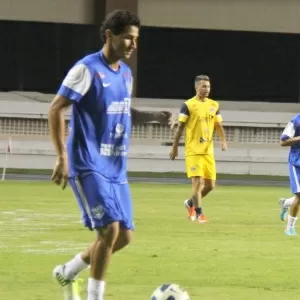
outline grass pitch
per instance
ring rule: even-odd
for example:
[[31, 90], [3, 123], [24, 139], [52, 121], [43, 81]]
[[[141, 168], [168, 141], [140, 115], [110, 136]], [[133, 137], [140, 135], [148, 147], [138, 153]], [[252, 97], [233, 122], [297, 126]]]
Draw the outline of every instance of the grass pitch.
[[[279, 219], [278, 197], [291, 195], [288, 188], [268, 187], [219, 187], [204, 200], [204, 210], [210, 222], [206, 224], [188, 223], [182, 201], [190, 194], [190, 185], [132, 184], [132, 192], [134, 201], [136, 233], [134, 242], [127, 248], [114, 256], [107, 280], [106, 300], [138, 300], [149, 299], [152, 292], [159, 285], [167, 282], [178, 283], [187, 289], [192, 299], [219, 300], [251, 300], [255, 299], [264, 300], [300, 299], [299, 288], [299, 237], [290, 238], [283, 234], [284, 225]], [[51, 273], [54, 266], [67, 260], [86, 247], [95, 235], [83, 228], [80, 222], [78, 209], [70, 188], [64, 192], [50, 183], [30, 182], [5, 182], [0, 184], [0, 267], [0, 300], [43, 300], [63, 299], [60, 290], [51, 278]], [[88, 270], [81, 274], [85, 280], [88, 276]], [[81, 299], [86, 299], [86, 295], [83, 291]]]

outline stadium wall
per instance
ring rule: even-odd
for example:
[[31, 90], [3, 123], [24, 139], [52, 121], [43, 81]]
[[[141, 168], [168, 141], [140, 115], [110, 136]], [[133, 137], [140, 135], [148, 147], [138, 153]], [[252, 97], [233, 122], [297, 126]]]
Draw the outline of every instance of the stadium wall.
[[[216, 144], [216, 151], [217, 169], [218, 173], [229, 174], [269, 175], [274, 176], [287, 176], [287, 149], [280, 148], [276, 149], [264, 148], [254, 146], [246, 148], [229, 148], [228, 152], [221, 152]], [[179, 158], [174, 161], [170, 161], [168, 155], [170, 147], [152, 144], [151, 141], [143, 145], [133, 142], [129, 152], [128, 171], [153, 172], [185, 172], [184, 155], [184, 148], [180, 146], [179, 153]], [[12, 153], [9, 157], [7, 168], [28, 169], [52, 169], [55, 162], [55, 154], [52, 144], [48, 141], [24, 140], [12, 139]], [[0, 140], [0, 160], [1, 164], [0, 168], [4, 165], [5, 157], [5, 150], [7, 147], [7, 140]]]
[[71, 23], [78, 24], [89, 24], [93, 23], [93, 6], [94, 0], [25, 0], [1, 0], [0, 5], [0, 20], [30, 21], [39, 22]]
[[[225, 129], [229, 143], [229, 150], [225, 152], [220, 152], [218, 142], [215, 143], [218, 173], [268, 175], [287, 175], [287, 155], [288, 149], [279, 146], [279, 137], [284, 127], [297, 110], [297, 104], [275, 104], [243, 102], [239, 103], [222, 101], [221, 106]], [[49, 130], [47, 122], [47, 114], [49, 107], [49, 102], [53, 96], [33, 92], [29, 93], [23, 92], [12, 92], [10, 93], [0, 93], [0, 169], [4, 164], [5, 154], [10, 136], [12, 140], [12, 153], [9, 157], [7, 168], [51, 169], [55, 160], [55, 153], [49, 137]], [[134, 128], [132, 135], [132, 145], [129, 152], [129, 171], [176, 172], [185, 172], [183, 152], [185, 148], [180, 147], [180, 154], [178, 160], [170, 161], [168, 155], [171, 146], [165, 146], [173, 140], [173, 134], [167, 127], [151, 125]], [[171, 110], [176, 118], [182, 100], [176, 99], [147, 99], [133, 98], [134, 107], [144, 110]], [[68, 111], [65, 118], [69, 119]]]
[[139, 14], [145, 26], [168, 27], [203, 29], [212, 29], [244, 31], [276, 32], [291, 33], [300, 33], [299, 13], [300, 7], [300, 2], [295, 0], [262, 0], [258, 1], [240, 0], [188, 0], [184, 1], [180, 0], [139, 0]]
[[[299, 1], [288, 0], [284, 1], [276, 0], [269, 1], [203, 0], [84, 0], [1, 0], [0, 5], [0, 56], [5, 57], [1, 65], [2, 69], [10, 71], [0, 73], [1, 90], [37, 91], [45, 93], [55, 93], [70, 67], [83, 56], [98, 50], [103, 46], [99, 38], [99, 25], [106, 13], [116, 8], [127, 8], [133, 11], [138, 11], [143, 25], [139, 41], [138, 50], [128, 62], [133, 70], [134, 78], [134, 96], [153, 98], [188, 98], [194, 93], [193, 80], [197, 74], [208, 74], [212, 79], [212, 97], [221, 100], [284, 102], [296, 103], [300, 101], [299, 67], [300, 63], [299, 23], [296, 16], [300, 6]], [[284, 85], [281, 77], [277, 74], [284, 74]]]
[[[144, 26], [209, 29], [233, 30], [296, 33], [300, 33], [300, 25], [298, 21], [298, 12], [300, 9], [300, 1], [292, 0], [283, 1], [279, 0], [259, 0], [261, 1], [235, 0], [196, 0], [166, 0], [162, 1], [156, 0], [138, 0], [138, 13], [142, 20]], [[1, 0], [0, 5], [0, 20], [30, 21], [39, 22], [72, 23], [70, 24], [91, 24], [95, 21], [95, 17], [94, 13], [96, 2], [95, 0], [13, 0]], [[130, 3], [136, 3], [128, 0], [118, 1], [114, 0], [106, 1], [97, 1], [105, 3], [103, 7], [107, 11], [117, 8], [130, 6]]]

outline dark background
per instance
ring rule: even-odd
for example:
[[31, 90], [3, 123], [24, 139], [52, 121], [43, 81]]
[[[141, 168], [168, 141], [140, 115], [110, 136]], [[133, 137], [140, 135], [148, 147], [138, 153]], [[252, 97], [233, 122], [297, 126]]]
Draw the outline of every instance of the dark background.
[[75, 62], [83, 56], [98, 50], [101, 46], [98, 26], [94, 25], [68, 24], [31, 22], [0, 21], [0, 52], [1, 62], [0, 89], [3, 91], [15, 90], [30, 91], [37, 91], [47, 93], [55, 93], [63, 78]]
[[[142, 27], [138, 55], [138, 75], [137, 96], [153, 98], [188, 98], [194, 95], [193, 80], [196, 75], [205, 74], [212, 78], [212, 94], [215, 99], [223, 100], [285, 102], [299, 102], [300, 78], [300, 35], [291, 34], [227, 31]], [[98, 50], [101, 46], [99, 35], [99, 26], [90, 25], [6, 21], [0, 21], [0, 53], [1, 61], [0, 90], [5, 91], [13, 90], [36, 91], [47, 93], [55, 93], [60, 83], [68, 70], [76, 60], [87, 54]]]

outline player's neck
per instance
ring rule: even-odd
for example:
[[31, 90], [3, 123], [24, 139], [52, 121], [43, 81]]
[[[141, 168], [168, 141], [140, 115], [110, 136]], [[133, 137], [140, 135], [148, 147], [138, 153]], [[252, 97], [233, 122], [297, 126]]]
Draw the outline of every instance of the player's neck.
[[207, 98], [206, 97], [202, 97], [198, 95], [196, 95], [196, 99], [202, 102], [206, 102], [207, 100]]
[[120, 63], [120, 59], [114, 55], [113, 51], [111, 51], [108, 45], [104, 45], [102, 50], [103, 54], [104, 57], [108, 65], [115, 71], [117, 71], [119, 68]]

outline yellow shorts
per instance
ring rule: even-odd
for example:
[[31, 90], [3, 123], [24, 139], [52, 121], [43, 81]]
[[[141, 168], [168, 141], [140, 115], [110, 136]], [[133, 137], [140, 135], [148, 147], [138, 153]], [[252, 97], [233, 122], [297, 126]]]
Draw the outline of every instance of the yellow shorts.
[[215, 159], [213, 155], [209, 154], [205, 154], [201, 155], [197, 155], [189, 156], [185, 157], [186, 167], [187, 176], [188, 178], [195, 177], [202, 177], [206, 179], [209, 179], [216, 180], [216, 168]]

